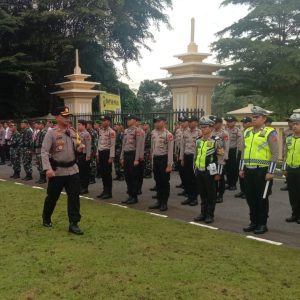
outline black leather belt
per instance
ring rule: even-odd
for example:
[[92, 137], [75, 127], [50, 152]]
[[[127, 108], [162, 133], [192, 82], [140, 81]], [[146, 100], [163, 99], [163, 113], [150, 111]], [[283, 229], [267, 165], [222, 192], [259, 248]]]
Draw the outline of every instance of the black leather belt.
[[61, 162], [55, 161], [55, 160], [50, 158], [49, 160], [51, 165], [52, 169], [55, 170], [58, 168], [56, 167], [67, 168], [74, 166], [76, 162], [75, 160], [68, 162]]

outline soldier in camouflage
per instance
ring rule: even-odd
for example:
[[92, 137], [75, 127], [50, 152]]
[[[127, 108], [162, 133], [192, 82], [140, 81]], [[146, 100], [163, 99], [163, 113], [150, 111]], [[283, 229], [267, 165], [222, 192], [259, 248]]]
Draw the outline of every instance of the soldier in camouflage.
[[17, 127], [15, 123], [11, 123], [11, 133], [12, 133], [9, 141], [10, 145], [10, 156], [14, 173], [13, 174], [10, 178], [16, 179], [20, 178], [21, 166], [21, 152], [22, 138], [21, 134], [17, 131]]
[[94, 129], [94, 124], [92, 121], [88, 121], [87, 124], [87, 130], [89, 133], [91, 137], [91, 151], [90, 170], [90, 184], [94, 184], [96, 183], [97, 167], [97, 162], [96, 158], [98, 142], [98, 133], [96, 129]]
[[21, 125], [21, 130], [22, 128], [21, 135], [22, 139], [21, 150], [21, 154], [23, 167], [26, 174], [26, 176], [22, 179], [26, 181], [32, 180], [32, 145], [33, 141], [32, 139], [33, 133], [31, 129], [27, 120], [22, 120]]
[[39, 131], [37, 134], [36, 138], [34, 140], [34, 149], [36, 156], [36, 158], [37, 168], [40, 175], [40, 178], [34, 183], [42, 184], [47, 182], [46, 178], [46, 174], [44, 170], [43, 170], [41, 154], [41, 149], [43, 141], [47, 132], [47, 128], [45, 126], [45, 122], [43, 121], [39, 121], [38, 123], [38, 127]]
[[116, 123], [118, 124], [115, 124], [114, 129], [116, 133], [115, 155], [114, 161], [114, 165], [116, 176], [114, 179], [114, 180], [123, 181], [124, 179], [124, 172], [123, 168], [120, 163], [120, 158], [121, 154], [123, 137], [124, 133], [124, 129], [122, 125], [120, 123]]
[[144, 122], [143, 125], [143, 129], [145, 133], [145, 143], [144, 156], [145, 166], [143, 176], [145, 178], [151, 178], [152, 176], [152, 168], [151, 149], [151, 137], [150, 126], [148, 122]]

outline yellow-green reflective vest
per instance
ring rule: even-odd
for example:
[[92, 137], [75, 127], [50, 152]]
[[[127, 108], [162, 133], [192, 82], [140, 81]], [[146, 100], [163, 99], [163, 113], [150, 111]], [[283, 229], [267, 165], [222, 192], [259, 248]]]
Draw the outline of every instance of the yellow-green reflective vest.
[[245, 130], [244, 135], [244, 141], [245, 145], [243, 158], [245, 166], [269, 166], [271, 162], [271, 158], [272, 156], [270, 148], [268, 144], [268, 138], [270, 134], [275, 129], [270, 127], [265, 127], [260, 130], [256, 133], [253, 132], [253, 127], [252, 127]]
[[286, 164], [291, 167], [300, 167], [300, 137], [289, 136], [286, 140], [287, 154]]
[[214, 159], [213, 155], [216, 153], [215, 146], [216, 141], [211, 139], [208, 140], [198, 140], [196, 146], [196, 155], [195, 164], [196, 168], [202, 170], [206, 169], [206, 166], [214, 161]]

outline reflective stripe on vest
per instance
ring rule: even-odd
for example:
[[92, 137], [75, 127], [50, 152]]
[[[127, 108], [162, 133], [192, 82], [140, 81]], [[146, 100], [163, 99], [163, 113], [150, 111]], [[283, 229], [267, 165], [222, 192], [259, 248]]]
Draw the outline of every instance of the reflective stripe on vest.
[[244, 135], [245, 146], [244, 153], [244, 164], [247, 166], [269, 166], [271, 162], [271, 158], [272, 156], [270, 148], [268, 144], [268, 138], [270, 134], [275, 129], [270, 127], [266, 127], [255, 133], [253, 131], [253, 127], [252, 127], [245, 130]]
[[211, 162], [213, 162], [213, 155], [215, 152], [215, 141], [213, 140], [198, 140], [196, 146], [196, 155], [195, 165], [197, 169], [202, 169], [200, 170], [206, 169], [206, 160], [207, 156], [211, 156]]
[[286, 164], [291, 167], [299, 167], [300, 165], [300, 137], [296, 138], [293, 136], [289, 136], [286, 141], [287, 151], [287, 155]]

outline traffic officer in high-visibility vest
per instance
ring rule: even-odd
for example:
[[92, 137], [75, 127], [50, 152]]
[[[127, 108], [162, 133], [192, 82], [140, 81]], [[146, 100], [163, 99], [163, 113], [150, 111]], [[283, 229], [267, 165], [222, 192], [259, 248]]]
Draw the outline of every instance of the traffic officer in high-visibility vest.
[[287, 184], [288, 188], [289, 198], [292, 210], [292, 216], [286, 219], [287, 222], [296, 222], [300, 225], [300, 113], [294, 113], [290, 118], [290, 122], [292, 122], [293, 134], [287, 137], [285, 147], [285, 160], [284, 169], [287, 180]]
[[262, 234], [268, 231], [267, 226], [267, 222], [269, 207], [269, 196], [278, 158], [278, 135], [274, 128], [264, 126], [268, 113], [269, 112], [255, 105], [252, 109], [252, 116], [253, 126], [244, 131], [244, 143], [242, 150], [240, 168], [240, 176], [245, 179], [245, 192], [247, 201], [250, 211], [250, 223], [247, 228], [242, 229], [246, 232], [253, 232], [256, 234]]
[[203, 221], [206, 223], [212, 223], [214, 220], [214, 214], [217, 194], [216, 193], [216, 181], [220, 181], [220, 175], [223, 171], [224, 150], [221, 139], [217, 135], [213, 136], [214, 125], [214, 121], [208, 117], [202, 117], [199, 122], [202, 132], [202, 137], [196, 141], [196, 148], [194, 158], [194, 169], [196, 177], [196, 181], [201, 200], [201, 214], [193, 220], [197, 222]]

